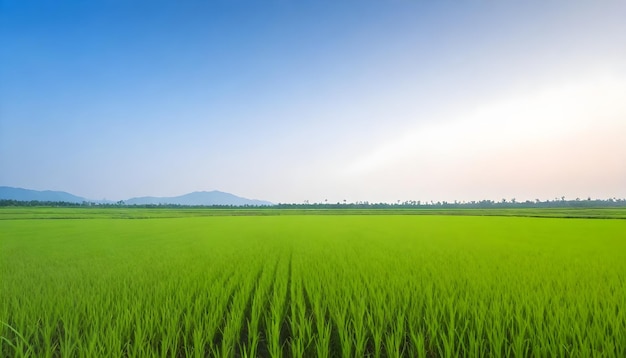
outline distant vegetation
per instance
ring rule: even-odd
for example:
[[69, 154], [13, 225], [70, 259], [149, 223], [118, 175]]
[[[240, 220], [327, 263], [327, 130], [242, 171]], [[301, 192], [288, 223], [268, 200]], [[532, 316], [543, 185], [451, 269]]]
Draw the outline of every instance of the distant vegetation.
[[27, 201], [0, 199], [0, 207], [13, 206], [32, 206], [71, 207], [115, 207], [138, 208], [214, 208], [218, 209], [231, 208], [284, 209], [487, 209], [492, 208], [496, 209], [513, 208], [617, 208], [626, 207], [626, 199], [617, 198], [601, 199], [581, 199], [567, 200], [563, 198], [557, 198], [553, 200], [518, 201], [514, 199], [497, 201], [487, 200], [464, 202], [460, 201], [449, 202], [445, 201], [399, 201], [395, 203], [376, 203], [367, 201], [330, 203], [326, 202], [314, 203], [281, 203], [273, 205], [192, 205], [168, 204], [134, 204], [130, 205], [123, 201], [112, 203], [107, 203], [84, 201], [80, 203], [61, 201]]
[[319, 203], [287, 204], [278, 204], [272, 207], [279, 208], [291, 208], [295, 207], [300, 208], [332, 208], [336, 209], [349, 208], [365, 208], [384, 209], [388, 208], [427, 209], [439, 208], [446, 209], [455, 209], [468, 208], [473, 209], [500, 208], [570, 208], [619, 207], [626, 207], [626, 199], [611, 198], [609, 199], [594, 199], [588, 198], [584, 200], [579, 198], [572, 200], [568, 200], [562, 198], [558, 199], [542, 201], [538, 199], [534, 201], [518, 201], [514, 199], [509, 200], [503, 199], [499, 201], [486, 200], [465, 202], [466, 201], [453, 201], [455, 202], [441, 201], [399, 201], [395, 203], [374, 203], [370, 202], [342, 203]]

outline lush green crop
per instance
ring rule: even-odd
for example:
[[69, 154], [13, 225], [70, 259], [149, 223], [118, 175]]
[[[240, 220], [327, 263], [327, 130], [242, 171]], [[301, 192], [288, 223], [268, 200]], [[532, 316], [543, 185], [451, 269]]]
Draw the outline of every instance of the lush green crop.
[[0, 357], [111, 356], [175, 357], [180, 356], [394, 357], [401, 356], [579, 356], [626, 357], [626, 220], [448, 216], [314, 216], [228, 216], [146, 219], [0, 220]]
[[105, 207], [93, 206], [95, 207], [0, 207], [0, 220], [19, 219], [90, 219], [105, 218], [128, 219], [169, 218], [219, 216], [266, 216], [289, 215], [416, 215], [493, 216], [542, 217], [579, 218], [626, 219], [626, 208], [492, 208], [484, 209], [462, 208], [458, 209], [400, 208], [371, 209], [335, 208], [303, 209], [277, 209], [270, 207], [213, 208], [177, 208], [157, 207], [153, 208]]

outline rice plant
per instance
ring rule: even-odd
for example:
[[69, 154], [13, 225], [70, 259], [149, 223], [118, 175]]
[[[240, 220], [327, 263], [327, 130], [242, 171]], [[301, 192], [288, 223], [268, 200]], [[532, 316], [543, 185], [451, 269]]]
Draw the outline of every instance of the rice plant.
[[135, 220], [98, 217], [81, 219], [22, 219], [11, 217], [0, 221], [0, 357], [92, 357], [97, 356], [190, 357], [394, 357], [519, 356], [626, 357], [626, 220], [500, 217], [292, 215], [286, 216], [228, 216], [159, 218]]

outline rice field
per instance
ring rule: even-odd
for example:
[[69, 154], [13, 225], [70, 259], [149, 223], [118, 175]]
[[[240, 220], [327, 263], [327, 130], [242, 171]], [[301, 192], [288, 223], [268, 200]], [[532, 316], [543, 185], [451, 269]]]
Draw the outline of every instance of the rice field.
[[0, 357], [471, 357], [526, 356], [551, 357], [626, 357], [626, 220], [426, 215], [246, 215], [132, 219], [98, 217], [78, 219], [20, 219], [14, 216], [0, 221]]

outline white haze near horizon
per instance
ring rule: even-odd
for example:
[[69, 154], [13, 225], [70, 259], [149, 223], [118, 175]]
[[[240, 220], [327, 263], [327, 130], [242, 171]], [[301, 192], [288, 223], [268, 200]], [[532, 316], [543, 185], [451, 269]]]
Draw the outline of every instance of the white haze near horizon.
[[452, 113], [428, 126], [418, 125], [403, 131], [396, 137], [378, 145], [340, 170], [340, 180], [350, 183], [359, 183], [359, 178], [367, 178], [376, 182], [376, 188], [361, 188], [357, 185], [352, 189], [363, 197], [367, 192], [381, 198], [392, 189], [399, 199], [405, 200], [404, 193], [413, 193], [411, 199], [434, 200], [472, 200], [491, 199], [544, 200], [564, 196], [568, 198], [606, 197], [607, 193], [626, 195], [626, 79], [621, 73], [599, 72], [541, 85], [536, 89], [511, 96], [484, 101], [461, 113]]

